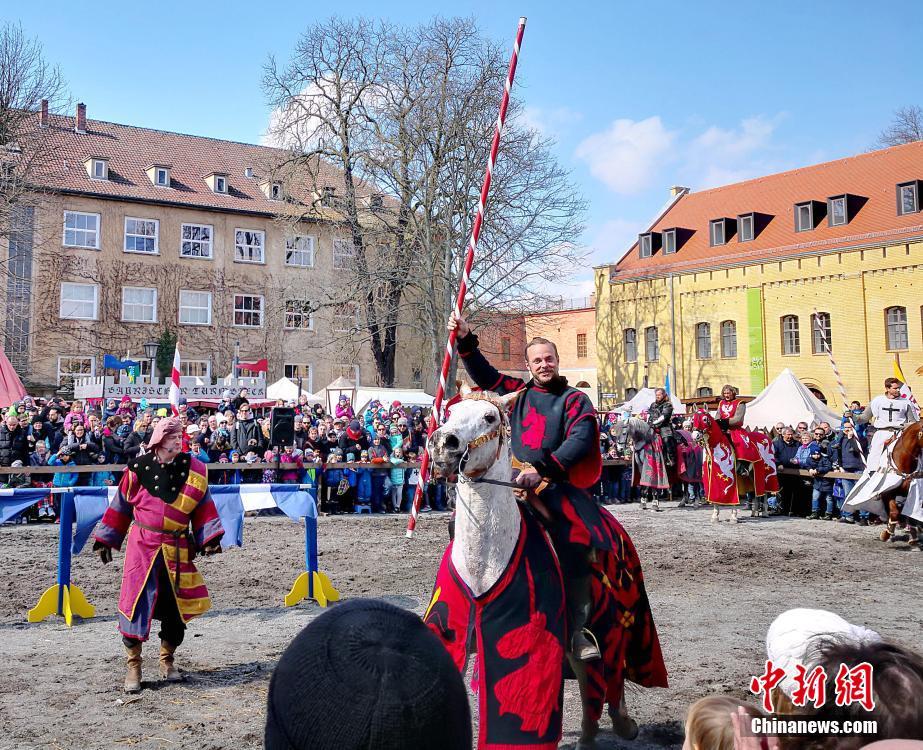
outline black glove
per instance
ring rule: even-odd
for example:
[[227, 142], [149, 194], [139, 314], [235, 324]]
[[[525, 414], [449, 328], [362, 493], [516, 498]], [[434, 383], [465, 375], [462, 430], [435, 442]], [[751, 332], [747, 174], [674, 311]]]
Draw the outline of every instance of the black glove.
[[102, 563], [107, 564], [112, 561], [112, 549], [99, 542], [94, 542], [93, 551], [97, 553]]
[[729, 419], [724, 419], [718, 418], [716, 421], [719, 426], [722, 430], [729, 430]]

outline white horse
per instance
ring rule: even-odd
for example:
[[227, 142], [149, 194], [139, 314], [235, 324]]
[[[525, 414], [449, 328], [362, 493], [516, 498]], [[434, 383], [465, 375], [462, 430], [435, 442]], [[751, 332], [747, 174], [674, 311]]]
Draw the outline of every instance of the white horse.
[[[451, 479], [457, 478], [457, 506], [451, 560], [456, 571], [475, 598], [481, 597], [494, 587], [507, 570], [518, 544], [522, 521], [522, 514], [513, 491], [511, 462], [509, 412], [518, 394], [499, 397], [492, 394], [473, 394], [463, 387], [463, 400], [452, 406], [450, 418], [430, 437], [429, 448], [436, 472]], [[578, 680], [583, 708], [582, 732], [577, 748], [590, 748], [599, 729], [599, 721], [590, 712], [587, 695], [587, 664], [568, 657], [569, 663]], [[614, 730], [621, 738], [632, 739], [638, 734], [638, 725], [629, 717], [623, 694], [618, 705], [608, 707]], [[554, 584], [551, 580], [541, 583], [545, 591]]]

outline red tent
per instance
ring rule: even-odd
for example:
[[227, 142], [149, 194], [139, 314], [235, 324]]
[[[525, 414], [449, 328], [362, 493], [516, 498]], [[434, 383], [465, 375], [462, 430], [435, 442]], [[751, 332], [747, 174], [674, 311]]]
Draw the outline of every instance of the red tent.
[[2, 349], [0, 349], [0, 406], [8, 406], [28, 395], [18, 375]]

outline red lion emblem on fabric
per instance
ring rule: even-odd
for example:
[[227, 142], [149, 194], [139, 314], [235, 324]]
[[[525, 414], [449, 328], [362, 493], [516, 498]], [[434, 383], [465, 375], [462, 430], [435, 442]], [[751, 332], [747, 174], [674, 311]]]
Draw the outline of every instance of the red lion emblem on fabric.
[[538, 413], [534, 406], [530, 406], [529, 410], [522, 421], [523, 431], [521, 435], [521, 441], [525, 446], [534, 450], [541, 450], [546, 431], [546, 417]]

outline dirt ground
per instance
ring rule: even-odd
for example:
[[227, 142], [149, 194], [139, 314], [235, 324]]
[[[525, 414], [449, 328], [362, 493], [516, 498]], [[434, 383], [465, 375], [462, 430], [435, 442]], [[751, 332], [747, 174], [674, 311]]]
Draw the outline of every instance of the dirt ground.
[[[56, 529], [48, 526], [0, 527], [0, 748], [192, 748], [202, 750], [261, 748], [265, 697], [271, 672], [286, 643], [320, 610], [314, 604], [285, 608], [281, 601], [303, 565], [303, 528], [285, 518], [251, 518], [245, 524], [245, 546], [199, 562], [213, 596], [213, 611], [192, 623], [177, 662], [188, 675], [186, 684], [166, 687], [148, 681], [138, 699], [126, 703], [120, 689], [124, 666], [114, 620], [122, 556], [105, 568], [87, 551], [74, 559], [73, 580], [97, 608], [97, 617], [68, 629], [56, 617], [39, 624], [26, 624], [26, 613], [56, 576]], [[664, 512], [641, 511], [638, 504], [612, 507], [639, 549], [671, 681], [669, 690], [631, 690], [628, 705], [643, 728], [639, 740], [624, 744], [605, 731], [598, 741], [599, 748], [680, 748], [684, 711], [694, 699], [716, 691], [745, 697], [750, 675], [760, 669], [767, 626], [780, 611], [797, 606], [828, 608], [918, 650], [923, 650], [923, 611], [918, 602], [918, 583], [923, 557], [900, 543], [882, 544], [875, 530], [828, 522], [775, 518], [712, 526], [707, 509], [681, 509], [666, 503]], [[345, 597], [379, 596], [422, 613], [446, 538], [444, 514], [422, 516], [414, 541], [404, 540], [405, 517], [335, 517], [319, 519], [320, 565]], [[575, 684], [566, 687], [565, 747], [576, 741], [579, 721]], [[150, 643], [145, 652], [146, 677], [156, 674], [155, 648]]]

